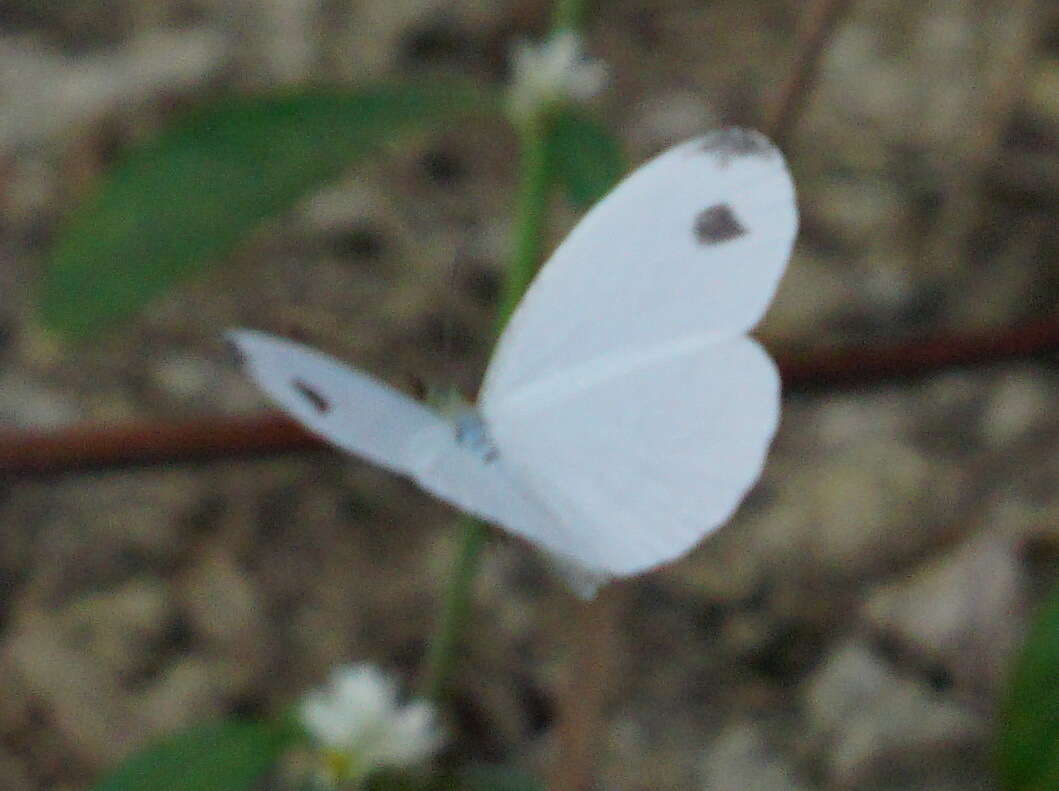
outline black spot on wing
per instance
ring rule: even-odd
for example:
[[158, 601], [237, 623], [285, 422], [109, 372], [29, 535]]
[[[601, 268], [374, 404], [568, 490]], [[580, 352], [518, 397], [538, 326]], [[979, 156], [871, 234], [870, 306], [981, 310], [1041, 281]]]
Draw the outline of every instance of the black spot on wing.
[[703, 140], [701, 150], [714, 156], [719, 167], [726, 167], [733, 159], [747, 157], [769, 158], [775, 155], [776, 150], [771, 142], [762, 134], [753, 130], [733, 127], [716, 131], [707, 135]]
[[724, 243], [746, 235], [748, 231], [739, 220], [734, 213], [731, 206], [727, 204], [717, 204], [703, 210], [696, 218], [694, 226], [695, 237], [699, 244], [706, 245], [711, 245]]
[[319, 414], [325, 414], [330, 411], [331, 407], [330, 403], [324, 396], [301, 380], [296, 379], [292, 381], [292, 385], [316, 410]]

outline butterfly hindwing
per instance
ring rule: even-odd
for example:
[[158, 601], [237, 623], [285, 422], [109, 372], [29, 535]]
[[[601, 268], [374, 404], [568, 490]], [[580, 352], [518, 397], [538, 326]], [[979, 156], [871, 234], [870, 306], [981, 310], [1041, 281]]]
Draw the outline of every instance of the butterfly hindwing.
[[730, 517], [759, 474], [779, 416], [779, 378], [772, 360], [754, 340], [743, 336], [723, 341], [676, 344], [648, 359], [629, 360], [630, 367], [568, 389], [536, 392], [523, 399], [510, 399], [487, 411], [502, 458], [507, 455], [514, 471], [548, 510], [560, 515], [562, 530], [559, 545], [542, 536], [537, 543], [563, 551], [579, 562], [619, 577], [637, 573], [682, 555]]

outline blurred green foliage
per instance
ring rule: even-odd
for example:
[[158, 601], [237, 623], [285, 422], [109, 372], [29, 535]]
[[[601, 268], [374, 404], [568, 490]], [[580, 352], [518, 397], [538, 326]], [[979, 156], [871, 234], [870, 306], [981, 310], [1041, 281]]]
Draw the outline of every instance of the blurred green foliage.
[[544, 785], [524, 772], [507, 766], [478, 764], [468, 766], [454, 773], [429, 776], [417, 775], [406, 772], [379, 772], [371, 776], [365, 786], [365, 791], [544, 791]]
[[[231, 98], [202, 107], [152, 141], [130, 150], [89, 200], [71, 215], [45, 259], [39, 311], [44, 325], [70, 339], [90, 337], [135, 314], [154, 298], [222, 257], [265, 220], [290, 208], [297, 200], [336, 177], [372, 151], [400, 140], [404, 134], [430, 129], [475, 114], [499, 110], [497, 97], [456, 83], [392, 85], [345, 92], [308, 91], [283, 95]], [[597, 122], [570, 109], [557, 113], [549, 138], [555, 181], [574, 205], [585, 209], [605, 194], [619, 179], [625, 168], [617, 141]]]
[[368, 152], [411, 131], [434, 128], [443, 120], [479, 111], [490, 104], [479, 91], [456, 84], [433, 83], [428, 85], [385, 86], [346, 92], [309, 92], [226, 99], [201, 108], [148, 144], [132, 149], [108, 176], [98, 192], [72, 215], [46, 259], [40, 311], [44, 324], [70, 338], [91, 335], [134, 313], [151, 299], [223, 255], [264, 220], [289, 208], [300, 198], [335, 177]]
[[554, 181], [563, 189], [566, 197], [577, 208], [588, 209], [614, 187], [625, 173], [626, 167], [620, 147], [615, 137], [591, 117], [567, 109], [557, 114], [551, 127], [548, 140], [549, 149], [548, 161], [553, 170]]
[[1059, 788], [1059, 589], [1057, 589], [1043, 607], [1023, 647], [1014, 669], [1002, 710], [998, 742], [998, 762], [1003, 787], [1009, 791], [1054, 791]]
[[253, 788], [256, 782], [273, 767], [278, 759], [301, 735], [299, 730], [286, 723], [223, 721], [184, 730], [133, 756], [95, 787], [92, 791], [239, 791]]
[[520, 771], [506, 766], [490, 765], [481, 765], [466, 767], [459, 775], [459, 785], [460, 791], [544, 791], [544, 785], [535, 779]]

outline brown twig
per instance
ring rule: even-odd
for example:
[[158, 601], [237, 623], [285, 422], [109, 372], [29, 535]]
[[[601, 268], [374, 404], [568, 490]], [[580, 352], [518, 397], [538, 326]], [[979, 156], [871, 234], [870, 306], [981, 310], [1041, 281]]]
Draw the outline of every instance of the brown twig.
[[[263, 456], [325, 448], [324, 444], [281, 415], [268, 413], [258, 416], [201, 418], [194, 421], [71, 428], [48, 431], [0, 431], [0, 477], [34, 476], [163, 464], [175, 464], [245, 456]], [[887, 380], [912, 378], [951, 368], [973, 366], [1020, 358], [1045, 357], [1059, 350], [1059, 321], [1048, 319], [1022, 325], [1005, 332], [985, 331], [977, 334], [915, 341], [885, 346], [867, 346], [796, 356], [777, 354], [785, 392], [860, 387]]]
[[786, 78], [767, 105], [764, 115], [763, 131], [781, 146], [786, 142], [801, 116], [815, 82], [821, 60], [833, 32], [844, 15], [852, 5], [852, 0], [815, 0], [802, 18], [798, 34], [794, 59]]
[[859, 387], [889, 380], [914, 378], [948, 369], [995, 363], [1016, 359], [1049, 357], [1059, 349], [1059, 320], [1045, 319], [1001, 331], [985, 330], [977, 333], [885, 345], [853, 347], [826, 353], [819, 352], [798, 356], [780, 354], [778, 361], [786, 392]]
[[586, 603], [569, 598], [566, 606], [575, 610], [564, 614], [564, 631], [573, 652], [572, 661], [567, 663], [566, 676], [556, 697], [556, 723], [554, 736], [558, 755], [552, 766], [547, 788], [568, 791], [587, 791], [591, 789], [600, 750], [605, 741], [605, 711], [616, 689], [615, 678], [620, 655], [618, 633], [620, 617], [623, 610], [621, 585], [610, 585], [602, 590], [592, 602]]
[[998, 25], [983, 25], [983, 36], [988, 36], [991, 51], [988, 65], [982, 78], [983, 89], [978, 96], [978, 105], [956, 151], [946, 158], [949, 164], [942, 204], [926, 256], [941, 265], [963, 259], [968, 240], [982, 216], [981, 184], [987, 171], [995, 166], [1003, 143], [1003, 137], [1013, 114], [1025, 94], [1028, 74], [1038, 42], [1045, 30], [1043, 0], [1014, 0], [997, 12], [1003, 15]]
[[0, 431], [0, 476], [28, 476], [91, 471], [125, 467], [183, 463], [241, 456], [260, 456], [324, 448], [321, 443], [283, 415], [268, 413], [251, 417], [213, 417], [183, 422], [130, 424], [118, 426], [103, 425], [54, 430]]

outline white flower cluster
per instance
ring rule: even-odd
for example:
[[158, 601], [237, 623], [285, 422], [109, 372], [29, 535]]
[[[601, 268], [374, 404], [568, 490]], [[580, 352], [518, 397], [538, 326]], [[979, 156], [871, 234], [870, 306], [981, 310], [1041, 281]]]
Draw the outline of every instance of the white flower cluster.
[[523, 123], [536, 117], [557, 104], [566, 101], [583, 101], [599, 93], [607, 82], [607, 72], [604, 64], [584, 54], [581, 37], [573, 31], [565, 30], [554, 34], [539, 44], [522, 42], [515, 46], [512, 61], [512, 77], [508, 95], [509, 111], [516, 122]]
[[299, 710], [301, 722], [320, 748], [322, 759], [321, 780], [330, 787], [346, 784], [355, 785], [376, 769], [408, 767], [422, 762], [439, 749], [442, 739], [433, 706], [421, 700], [399, 705], [397, 683], [371, 664], [358, 664], [336, 668], [327, 687], [309, 693], [303, 698]]

